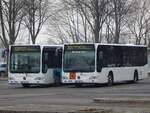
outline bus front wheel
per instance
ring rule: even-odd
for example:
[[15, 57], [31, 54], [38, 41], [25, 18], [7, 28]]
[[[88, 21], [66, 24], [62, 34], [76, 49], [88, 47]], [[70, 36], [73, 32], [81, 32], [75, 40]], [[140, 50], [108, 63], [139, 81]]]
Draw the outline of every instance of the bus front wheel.
[[111, 73], [113, 72], [109, 73], [108, 78], [107, 86], [108, 84], [108, 86], [112, 86], [114, 81], [113, 77], [113, 73]]
[[138, 80], [138, 73], [139, 72], [135, 71], [134, 74], [133, 82], [136, 83]]
[[5, 76], [5, 72], [0, 72], [0, 76]]

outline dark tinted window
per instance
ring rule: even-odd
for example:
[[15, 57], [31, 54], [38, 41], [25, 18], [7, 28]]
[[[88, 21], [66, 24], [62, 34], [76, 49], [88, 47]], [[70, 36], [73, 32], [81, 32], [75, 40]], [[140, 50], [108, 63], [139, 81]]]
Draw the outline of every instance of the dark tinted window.
[[0, 67], [6, 67], [8, 65], [4, 64], [1, 64]]
[[48, 68], [61, 68], [62, 66], [62, 48], [58, 47], [45, 47], [43, 48], [42, 59], [42, 72], [45, 73], [47, 72]]
[[122, 51], [120, 46], [113, 46], [99, 45], [97, 49], [97, 71], [100, 72], [102, 67], [119, 67], [123, 65], [123, 61], [122, 59], [123, 55], [121, 51]]
[[145, 66], [143, 65], [147, 64], [147, 51], [146, 47], [136, 47], [120, 46], [113, 46], [103, 45], [99, 45], [97, 49], [97, 71], [100, 72], [102, 67], [122, 67], [139, 66]]

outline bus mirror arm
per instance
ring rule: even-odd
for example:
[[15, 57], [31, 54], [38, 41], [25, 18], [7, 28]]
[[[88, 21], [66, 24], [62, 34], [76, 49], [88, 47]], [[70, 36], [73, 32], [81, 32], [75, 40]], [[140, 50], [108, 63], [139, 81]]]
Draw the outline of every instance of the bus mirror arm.
[[60, 52], [61, 48], [57, 48], [55, 51], [55, 56], [58, 56], [59, 52]]

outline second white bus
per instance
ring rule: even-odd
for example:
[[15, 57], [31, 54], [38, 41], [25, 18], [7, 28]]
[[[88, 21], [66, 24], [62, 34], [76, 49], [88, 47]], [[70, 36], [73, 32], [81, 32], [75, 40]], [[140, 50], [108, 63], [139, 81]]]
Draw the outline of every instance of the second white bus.
[[76, 85], [88, 83], [97, 83], [95, 84], [104, 83], [108, 83], [106, 84], [111, 85], [115, 82], [128, 81], [136, 82], [141, 79], [147, 77], [147, 47], [143, 46], [130, 45], [120, 44], [65, 44], [64, 46], [63, 59], [63, 69], [62, 82], [67, 84], [68, 83], [76, 84]]

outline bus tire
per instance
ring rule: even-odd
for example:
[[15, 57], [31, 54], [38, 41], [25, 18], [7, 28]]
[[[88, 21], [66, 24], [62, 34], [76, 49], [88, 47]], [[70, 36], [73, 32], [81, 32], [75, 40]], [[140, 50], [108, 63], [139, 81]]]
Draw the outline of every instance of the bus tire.
[[134, 73], [133, 82], [136, 83], [137, 83], [138, 79], [138, 74], [137, 69]]
[[23, 84], [21, 85], [25, 88], [29, 88], [30, 86], [30, 84]]
[[5, 76], [5, 72], [1, 71], [3, 72], [0, 72], [0, 76]]
[[111, 71], [108, 75], [108, 80], [107, 84], [108, 86], [112, 86], [114, 82], [114, 80], [113, 73]]

